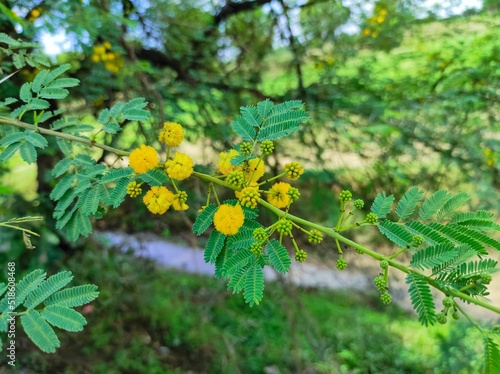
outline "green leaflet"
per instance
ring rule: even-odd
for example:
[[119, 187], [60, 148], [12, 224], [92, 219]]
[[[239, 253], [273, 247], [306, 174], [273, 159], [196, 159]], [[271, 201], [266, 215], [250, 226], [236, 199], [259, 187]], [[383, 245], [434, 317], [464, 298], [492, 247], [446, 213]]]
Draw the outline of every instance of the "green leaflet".
[[20, 154], [23, 160], [29, 164], [34, 163], [36, 162], [37, 158], [37, 153], [35, 147], [31, 144], [27, 142], [22, 142], [20, 148], [19, 147]]
[[94, 215], [97, 211], [99, 204], [101, 195], [100, 194], [100, 190], [95, 185], [94, 188], [91, 188], [84, 192], [86, 193], [79, 198], [83, 200], [81, 211], [85, 215]]
[[221, 250], [217, 258], [215, 265], [215, 278], [224, 278], [225, 276], [224, 271], [224, 267], [226, 262], [229, 257], [229, 251], [225, 245]]
[[378, 217], [379, 219], [381, 218], [385, 218], [387, 214], [391, 211], [392, 205], [394, 201], [394, 196], [392, 195], [386, 196], [386, 192], [378, 193], [371, 207], [371, 212], [375, 213]]
[[485, 336], [483, 341], [484, 345], [484, 374], [496, 374], [500, 373], [500, 351], [498, 346], [491, 337]]
[[244, 288], [246, 283], [247, 274], [250, 267], [250, 264], [249, 264], [236, 272], [229, 280], [227, 289], [232, 291], [233, 294], [241, 292]]
[[410, 285], [409, 290], [411, 302], [414, 309], [418, 314], [420, 323], [425, 326], [432, 325], [436, 322], [435, 307], [433, 299], [431, 294], [430, 287], [424, 278], [416, 274], [409, 273], [406, 278], [406, 283]]
[[247, 106], [245, 107], [240, 107], [240, 112], [242, 117], [245, 121], [245, 122], [249, 124], [253, 127], [259, 127], [262, 121], [262, 119], [256, 107], [252, 106]]
[[265, 118], [270, 112], [274, 106], [274, 104], [271, 100], [267, 99], [264, 101], [262, 101], [257, 104], [257, 110], [259, 114], [261, 119], [265, 119]]
[[[22, 304], [27, 296], [43, 282], [47, 274], [42, 269], [37, 269], [28, 274], [21, 279], [16, 285], [16, 300], [15, 307], [16, 307]], [[8, 301], [6, 295], [0, 302], [0, 312], [6, 311], [8, 306]]]
[[386, 237], [397, 245], [403, 248], [408, 247], [412, 244], [412, 235], [406, 231], [403, 227], [388, 220], [383, 220], [378, 226], [380, 232], [386, 236]]
[[73, 274], [69, 271], [62, 271], [50, 277], [39, 285], [36, 289], [34, 289], [24, 302], [24, 306], [29, 309], [33, 309], [51, 295], [65, 286], [73, 279]]
[[197, 217], [193, 225], [193, 232], [198, 236], [204, 233], [208, 227], [212, 224], [214, 215], [218, 207], [214, 204], [209, 204]]
[[52, 328], [49, 325], [36, 310], [29, 309], [26, 314], [21, 316], [21, 322], [24, 329], [29, 338], [45, 353], [54, 353], [56, 349], [60, 346], [60, 342]]
[[490, 212], [483, 210], [476, 210], [478, 211], [470, 212], [464, 212], [456, 214], [451, 220], [450, 223], [453, 224], [460, 224], [461, 222], [474, 220], [478, 220], [493, 221], [494, 217], [494, 215]]
[[424, 195], [424, 191], [415, 186], [413, 186], [406, 192], [398, 203], [396, 209], [396, 213], [401, 219], [405, 219], [411, 216], [414, 212], [416, 207]]
[[[451, 225], [447, 225], [445, 226], [435, 222], [430, 222], [429, 227], [439, 232], [451, 240], [458, 244], [464, 244], [469, 246], [475, 250], [480, 255], [486, 255], [488, 254], [484, 247], [482, 243], [474, 237], [468, 235], [465, 230], [468, 228], [463, 227], [455, 228]], [[482, 235], [487, 238], [492, 240], [481, 233], [471, 230], [474, 233], [478, 235]]]
[[284, 273], [284, 274], [288, 272], [291, 264], [291, 260], [289, 255], [285, 247], [279, 243], [276, 239], [272, 239], [268, 241], [265, 247], [267, 253], [270, 261], [273, 267], [279, 272]]
[[68, 171], [69, 167], [73, 164], [73, 160], [69, 158], [64, 158], [58, 162], [54, 167], [51, 173], [53, 177], [57, 178]]
[[0, 153], [0, 162], [5, 162], [7, 161], [15, 155], [19, 149], [21, 145], [21, 143], [15, 143], [10, 145]]
[[252, 243], [255, 242], [255, 238], [253, 236], [253, 229], [245, 229], [244, 227], [239, 230], [237, 234], [230, 236], [227, 241], [228, 248], [232, 250], [245, 249], [249, 248]]
[[92, 229], [90, 221], [89, 216], [83, 214], [79, 208], [73, 215], [70, 219], [65, 227], [65, 233], [69, 240], [75, 241], [81, 236], [87, 237], [92, 231]]
[[456, 210], [464, 204], [471, 198], [470, 195], [464, 192], [461, 192], [454, 196], [449, 199], [445, 204], [437, 213], [437, 220], [441, 222], [448, 219], [456, 214]]
[[253, 126], [245, 120], [245, 118], [241, 116], [238, 116], [235, 120], [231, 121], [231, 125], [233, 130], [237, 135], [242, 137], [244, 140], [251, 141], [255, 137], [256, 133], [256, 132]]
[[309, 119], [308, 115], [305, 111], [301, 110], [288, 109], [276, 110], [277, 106], [275, 106], [264, 122], [258, 134], [257, 139], [258, 141], [269, 140], [275, 140], [289, 135], [298, 131], [300, 128], [301, 123]]
[[133, 172], [132, 168], [128, 167], [124, 168], [118, 169], [112, 169], [110, 170], [102, 176], [101, 181], [102, 183], [106, 183], [115, 182], [120, 179], [124, 178], [129, 177], [131, 176]]
[[98, 297], [99, 293], [96, 285], [89, 284], [87, 285], [83, 285], [67, 288], [54, 293], [45, 300], [44, 304], [47, 306], [56, 304], [61, 306], [72, 307], [80, 306], [88, 303], [92, 301]]
[[254, 304], [258, 305], [263, 298], [264, 282], [264, 276], [262, 267], [258, 263], [254, 262], [249, 268], [246, 273], [246, 276], [244, 294], [245, 302], [249, 304], [252, 308]]
[[117, 208], [124, 200], [127, 192], [127, 187], [131, 180], [131, 178], [127, 177], [119, 180], [111, 191], [109, 195], [109, 201], [113, 208]]
[[247, 249], [242, 249], [233, 254], [232, 256], [230, 251], [229, 254], [229, 258], [225, 261], [223, 271], [225, 277], [231, 277], [238, 271], [250, 263], [254, 262], [256, 258], [254, 254]]
[[477, 254], [475, 250], [466, 245], [459, 245], [452, 250], [458, 254], [454, 258], [435, 267], [433, 267], [432, 271], [433, 275], [445, 274], [451, 271], [467, 261]]
[[446, 203], [452, 196], [445, 190], [437, 191], [427, 199], [423, 203], [419, 210], [419, 217], [423, 220], [428, 220], [432, 218]]
[[169, 179], [167, 175], [164, 171], [156, 170], [158, 169], [153, 169], [144, 174], [140, 174], [139, 177], [145, 182], [151, 186], [161, 186], [166, 183]]
[[410, 261], [410, 265], [416, 268], [421, 269], [429, 269], [440, 266], [444, 263], [448, 263], [453, 260], [458, 256], [458, 253], [453, 245], [448, 243], [444, 243], [433, 246], [430, 246], [426, 248], [420, 250], [413, 255]]
[[215, 264], [218, 256], [224, 246], [226, 238], [226, 235], [223, 234], [214, 229], [211, 233], [205, 248], [204, 255], [204, 262], [209, 263]]
[[435, 230], [425, 225], [418, 221], [411, 221], [406, 223], [404, 227], [411, 233], [415, 235], [419, 235], [423, 237], [425, 241], [432, 245], [440, 243], [451, 243], [451, 241], [441, 234]]
[[41, 316], [44, 318], [52, 325], [67, 331], [76, 332], [83, 330], [83, 326], [87, 324], [86, 320], [81, 314], [74, 310], [70, 308], [64, 306], [56, 305], [49, 305], [41, 312]]

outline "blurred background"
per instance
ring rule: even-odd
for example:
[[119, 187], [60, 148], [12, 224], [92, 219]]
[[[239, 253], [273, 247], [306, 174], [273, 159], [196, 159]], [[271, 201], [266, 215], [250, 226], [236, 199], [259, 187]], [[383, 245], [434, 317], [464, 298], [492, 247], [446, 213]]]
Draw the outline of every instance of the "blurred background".
[[[268, 98], [276, 103], [293, 99], [302, 99], [311, 118], [295, 137], [277, 143], [268, 172], [273, 173], [291, 160], [301, 161], [307, 169], [297, 184], [303, 196], [291, 213], [333, 227], [338, 217], [337, 193], [346, 188], [366, 201], [365, 210], [381, 190], [399, 197], [413, 184], [429, 190], [466, 191], [473, 196], [468, 207], [500, 213], [500, 124], [499, 120], [500, 56], [500, 5], [497, 0], [386, 0], [243, 0], [239, 1], [193, 0], [67, 0], [16, 1], [0, 0], [0, 31], [19, 39], [40, 43], [45, 54], [56, 64], [71, 63], [70, 75], [81, 80], [68, 99], [51, 105], [94, 126], [100, 110], [136, 97], [145, 97], [154, 118], [148, 123], [127, 122], [118, 136], [98, 134], [97, 141], [127, 150], [144, 143], [159, 146], [156, 135], [166, 120], [184, 125], [187, 142], [179, 148], [192, 156], [199, 170], [211, 170], [220, 153], [235, 142], [229, 123], [238, 114], [240, 106], [253, 105]], [[370, 260], [349, 251], [347, 276], [329, 278], [334, 272], [333, 242], [326, 240], [322, 245], [308, 249], [307, 238], [297, 238], [308, 253], [307, 267], [296, 267], [293, 283], [277, 277], [267, 284], [263, 304], [249, 309], [241, 295], [230, 295], [224, 282], [207, 275], [195, 252], [187, 252], [194, 262], [174, 260], [178, 249], [203, 248], [207, 237], [196, 238], [190, 230], [199, 206], [204, 204], [205, 187], [195, 180], [183, 183], [190, 196], [190, 209], [183, 214], [151, 215], [140, 201], [130, 199], [93, 225], [100, 234], [71, 243], [55, 227], [49, 194], [56, 182], [49, 173], [62, 154], [53, 138], [34, 164], [28, 165], [18, 156], [0, 166], [0, 217], [7, 218], [30, 215], [45, 216], [45, 222], [30, 227], [42, 235], [34, 241], [35, 251], [26, 251], [19, 232], [0, 230], [0, 263], [16, 260], [19, 276], [41, 266], [50, 273], [66, 268], [75, 274], [75, 282], [98, 284], [101, 297], [81, 310], [90, 322], [79, 334], [58, 332], [62, 347], [53, 355], [42, 354], [18, 331], [18, 366], [27, 373], [477, 373], [480, 367], [481, 337], [462, 321], [427, 329], [420, 326], [409, 309], [401, 279], [394, 276], [394, 305], [383, 307], [371, 282], [380, 270]], [[0, 100], [18, 96], [20, 86], [38, 73], [26, 67], [0, 86]], [[382, 252], [391, 250], [376, 233], [368, 230], [348, 235]], [[108, 164], [115, 161], [97, 150], [95, 158]], [[164, 247], [161, 253], [147, 250], [151, 242]], [[2, 354], [0, 371], [9, 370]], [[489, 320], [497, 316], [478, 315]]]

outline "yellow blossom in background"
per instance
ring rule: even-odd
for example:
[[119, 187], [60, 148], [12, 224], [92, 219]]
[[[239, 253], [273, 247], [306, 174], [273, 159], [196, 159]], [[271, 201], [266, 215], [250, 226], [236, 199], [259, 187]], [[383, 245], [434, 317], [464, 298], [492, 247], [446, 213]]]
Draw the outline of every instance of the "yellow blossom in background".
[[182, 191], [177, 194], [175, 194], [172, 202], [172, 206], [174, 210], [179, 211], [183, 211], [188, 209], [189, 208], [187, 204], [186, 205], [187, 197], [187, 193], [184, 191]]
[[165, 122], [163, 127], [158, 138], [160, 142], [165, 142], [167, 146], [178, 146], [183, 141], [184, 137], [184, 132], [183, 128], [180, 124], [168, 122]]
[[106, 41], [102, 44], [104, 48], [108, 50], [111, 49], [111, 45], [109, 41]]
[[141, 174], [145, 173], [150, 170], [154, 169], [159, 163], [159, 155], [153, 147], [145, 145], [141, 145], [140, 148], [135, 149], [129, 156], [129, 163], [133, 170], [137, 173]]
[[219, 156], [219, 160], [218, 165], [219, 170], [223, 175], [227, 175], [231, 172], [237, 170], [241, 170], [241, 166], [231, 165], [230, 160], [234, 157], [240, 153], [232, 148], [229, 152], [221, 152]]
[[100, 57], [98, 55], [94, 54], [93, 54], [91, 58], [93, 62], [97, 62], [96, 63], [100, 61]]
[[179, 180], [180, 181], [185, 179], [189, 177], [193, 172], [193, 160], [189, 156], [179, 152], [176, 152], [175, 157], [171, 160], [166, 161], [165, 166], [166, 171], [168, 175], [171, 179]]
[[244, 215], [243, 210], [240, 205], [233, 206], [226, 204], [221, 204], [214, 215], [213, 221], [216, 230], [228, 236], [236, 234], [244, 222]]
[[265, 165], [263, 161], [257, 158], [249, 160], [247, 165], [243, 167], [243, 172], [245, 177], [245, 181], [250, 182], [255, 182], [263, 176], [265, 172]]
[[154, 186], [149, 190], [143, 198], [143, 202], [147, 207], [149, 211], [155, 214], [164, 214], [170, 207], [174, 199], [174, 194], [169, 190], [165, 187], [161, 186], [161, 187]]
[[268, 192], [267, 199], [270, 204], [278, 208], [285, 208], [290, 202], [290, 198], [287, 193], [291, 186], [290, 184], [283, 182], [279, 182], [274, 184]]
[[364, 37], [365, 36], [369, 36], [371, 33], [372, 32], [368, 29], [363, 29], [362, 33]]

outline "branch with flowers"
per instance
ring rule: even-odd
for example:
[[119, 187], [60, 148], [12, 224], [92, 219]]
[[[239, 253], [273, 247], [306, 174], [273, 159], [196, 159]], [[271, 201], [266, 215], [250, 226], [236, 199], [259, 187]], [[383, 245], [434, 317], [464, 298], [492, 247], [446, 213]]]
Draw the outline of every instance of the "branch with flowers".
[[[189, 196], [181, 187], [182, 181], [194, 177], [207, 183], [205, 204], [200, 208], [193, 226], [194, 233], [201, 236], [212, 226], [204, 253], [205, 261], [215, 265], [215, 277], [228, 279], [228, 289], [235, 293], [242, 293], [249, 306], [258, 305], [263, 298], [264, 282], [263, 270], [267, 265], [284, 274], [288, 272], [292, 262], [289, 251], [293, 252], [295, 261], [305, 262], [309, 248], [300, 248], [296, 240], [297, 233], [305, 233], [311, 246], [321, 243], [326, 235], [335, 241], [336, 268], [343, 271], [348, 266], [341, 245], [353, 248], [360, 254], [367, 254], [380, 263], [380, 273], [373, 279], [382, 302], [387, 305], [392, 299], [389, 290], [389, 270], [396, 269], [405, 273], [411, 301], [421, 323], [425, 326], [447, 322], [449, 315], [455, 320], [462, 315], [480, 329], [484, 336], [487, 367], [493, 367], [500, 354], [494, 339], [497, 330], [483, 329], [463, 308], [464, 301], [500, 314], [500, 307], [490, 304], [486, 298], [493, 274], [498, 271], [497, 261], [490, 257], [488, 250], [500, 250], [500, 243], [487, 234], [500, 229], [491, 213], [484, 211], [462, 211], [462, 207], [470, 197], [467, 193], [452, 194], [440, 189], [424, 199], [424, 191], [412, 186], [396, 203], [394, 196], [381, 192], [371, 204], [369, 214], [363, 211], [366, 202], [359, 198], [354, 200], [351, 191], [344, 190], [338, 196], [340, 208], [338, 221], [334, 227], [326, 227], [292, 214], [293, 206], [301, 201], [299, 189], [289, 184], [299, 179], [305, 170], [299, 162], [288, 162], [277, 175], [266, 175], [268, 156], [275, 152], [274, 142], [297, 132], [308, 118], [302, 102], [296, 100], [276, 104], [267, 99], [254, 106], [241, 107], [241, 113], [230, 124], [239, 140], [233, 148], [221, 153], [214, 174], [195, 172], [193, 160], [187, 155], [174, 150], [184, 140], [184, 129], [180, 124], [167, 122], [158, 133], [158, 143], [150, 145], [143, 144], [131, 151], [113, 148], [95, 141], [99, 133], [117, 134], [123, 121], [148, 121], [151, 117], [143, 98], [117, 103], [99, 114], [96, 128], [83, 125], [75, 118], [53, 119], [56, 114], [48, 110], [48, 99], [67, 97], [67, 88], [79, 84], [75, 79], [59, 77], [70, 67], [64, 65], [54, 70], [42, 70], [32, 82], [24, 84], [20, 92], [21, 105], [0, 118], [1, 147], [0, 160], [5, 162], [18, 152], [27, 163], [36, 161], [38, 148], [45, 148], [48, 144], [44, 135], [57, 137], [58, 145], [65, 156], [54, 167], [52, 174], [58, 181], [50, 196], [57, 203], [53, 215], [57, 222], [56, 228], [61, 230], [73, 241], [92, 232], [92, 220], [102, 218], [108, 209], [117, 208], [127, 196], [134, 198], [142, 197], [142, 201], [152, 214], [161, 215], [170, 210], [183, 211], [188, 209]], [[394, 244], [394, 252], [389, 255], [381, 254], [340, 234], [349, 230], [358, 230], [367, 226], [376, 226], [383, 235]], [[129, 155], [129, 167], [119, 168], [96, 162], [89, 152], [89, 148], [98, 148], [116, 154], [118, 158]], [[259, 221], [260, 207], [275, 214], [275, 221], [266, 227]], [[232, 190], [236, 198], [220, 201], [217, 191], [221, 188]], [[436, 307], [431, 287], [444, 295], [442, 308]], [[0, 108], [7, 108], [19, 100], [11, 98], [0, 103]], [[166, 146], [166, 154], [161, 156], [153, 145]], [[410, 254], [410, 261], [399, 260], [404, 252]], [[285, 237], [290, 238], [291, 248], [285, 248]], [[25, 118], [33, 118], [34, 124], [27, 123]]]

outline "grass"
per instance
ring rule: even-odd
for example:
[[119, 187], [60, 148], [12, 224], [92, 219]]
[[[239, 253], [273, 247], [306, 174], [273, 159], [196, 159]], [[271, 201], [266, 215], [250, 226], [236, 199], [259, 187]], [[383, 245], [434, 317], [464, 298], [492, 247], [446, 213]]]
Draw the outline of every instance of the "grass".
[[[259, 306], [251, 308], [245, 304], [241, 295], [231, 295], [223, 282], [206, 276], [190, 275], [174, 270], [157, 268], [148, 260], [100, 248], [95, 243], [59, 267], [72, 269], [78, 282], [92, 282], [99, 286], [101, 295], [91, 308], [83, 308], [89, 323], [81, 333], [58, 334], [62, 344], [56, 355], [41, 354], [25, 339], [18, 337], [18, 369], [39, 373], [255, 373], [271, 372], [288, 373], [476, 373], [479, 366], [477, 359], [481, 341], [472, 330], [459, 323], [428, 328], [420, 326], [413, 315], [394, 306], [382, 306], [375, 295], [312, 289], [300, 289], [281, 283], [267, 283], [264, 300]], [[0, 364], [0, 371], [6, 370], [5, 364]], [[466, 335], [467, 340], [457, 338]]]

